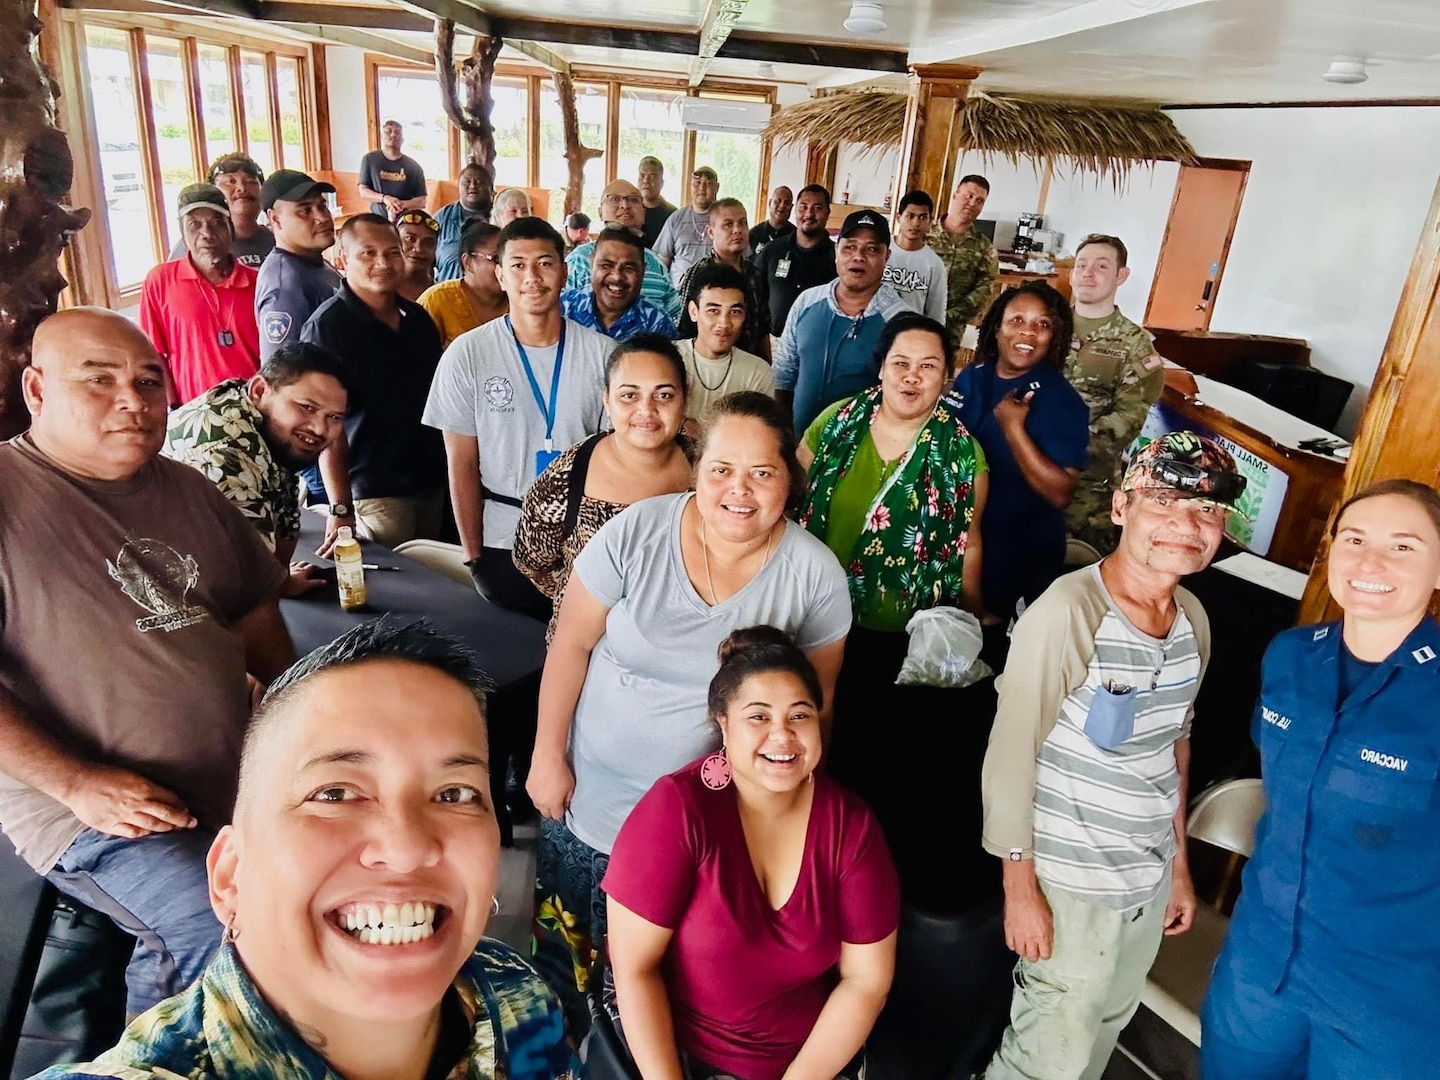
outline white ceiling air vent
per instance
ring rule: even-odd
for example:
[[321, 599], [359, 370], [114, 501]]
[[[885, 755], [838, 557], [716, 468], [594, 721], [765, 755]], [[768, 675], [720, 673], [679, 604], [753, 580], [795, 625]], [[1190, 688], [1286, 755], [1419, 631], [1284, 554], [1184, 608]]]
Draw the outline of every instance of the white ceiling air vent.
[[682, 123], [685, 130], [749, 134], [759, 134], [764, 128], [772, 116], [773, 107], [765, 103], [737, 101], [713, 98], [694, 97], [682, 99], [681, 106]]

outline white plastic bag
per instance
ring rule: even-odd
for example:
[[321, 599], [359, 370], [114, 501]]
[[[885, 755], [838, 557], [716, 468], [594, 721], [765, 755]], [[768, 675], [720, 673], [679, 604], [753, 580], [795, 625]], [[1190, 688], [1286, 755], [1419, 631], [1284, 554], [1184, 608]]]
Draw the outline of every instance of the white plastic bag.
[[983, 642], [981, 627], [978, 618], [970, 612], [952, 607], [936, 607], [916, 612], [907, 623], [906, 629], [910, 636], [906, 657], [896, 681], [900, 685], [922, 685], [957, 688], [965, 687], [993, 674], [992, 669], [978, 658]]

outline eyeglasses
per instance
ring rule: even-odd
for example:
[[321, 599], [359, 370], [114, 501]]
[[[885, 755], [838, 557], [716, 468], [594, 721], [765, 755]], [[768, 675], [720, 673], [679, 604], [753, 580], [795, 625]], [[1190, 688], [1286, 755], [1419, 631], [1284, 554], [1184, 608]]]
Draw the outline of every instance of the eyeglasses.
[[464, 257], [477, 257], [493, 263], [498, 263], [498, 254], [479, 251], [464, 252]]

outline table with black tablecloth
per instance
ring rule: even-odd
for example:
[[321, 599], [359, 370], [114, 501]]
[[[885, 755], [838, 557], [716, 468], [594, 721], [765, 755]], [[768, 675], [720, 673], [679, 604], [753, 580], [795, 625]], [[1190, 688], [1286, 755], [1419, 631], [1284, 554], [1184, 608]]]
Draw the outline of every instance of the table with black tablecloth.
[[[301, 597], [282, 601], [281, 610], [298, 652], [302, 655], [333, 640], [355, 626], [385, 615], [402, 620], [427, 619], [436, 629], [455, 636], [473, 650], [495, 686], [489, 705], [491, 789], [504, 841], [510, 843], [510, 824], [504, 798], [506, 769], [511, 758], [533, 745], [538, 684], [545, 657], [544, 623], [498, 607], [483, 599], [475, 590], [375, 543], [362, 542], [364, 562], [388, 569], [366, 571], [367, 607], [358, 611], [344, 611], [339, 607], [338, 590], [334, 583]], [[309, 512], [302, 514], [302, 530], [295, 559], [328, 566], [313, 553], [324, 536], [325, 518]]]

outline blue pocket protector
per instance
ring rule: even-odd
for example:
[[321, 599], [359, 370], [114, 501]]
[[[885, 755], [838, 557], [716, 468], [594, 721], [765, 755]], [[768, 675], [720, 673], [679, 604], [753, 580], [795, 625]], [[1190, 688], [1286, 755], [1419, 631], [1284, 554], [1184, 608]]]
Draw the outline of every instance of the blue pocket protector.
[[1135, 688], [1112, 684], [1096, 687], [1093, 699], [1084, 723], [1084, 732], [1089, 740], [1102, 750], [1113, 751], [1133, 736], [1139, 695]]

